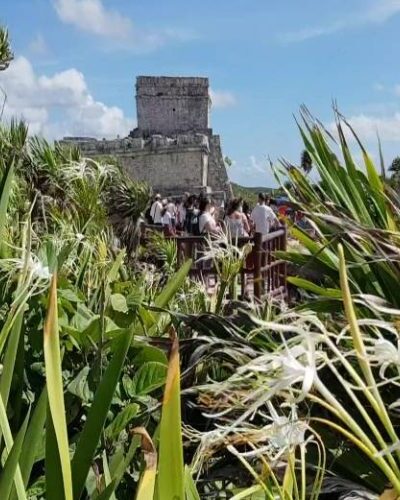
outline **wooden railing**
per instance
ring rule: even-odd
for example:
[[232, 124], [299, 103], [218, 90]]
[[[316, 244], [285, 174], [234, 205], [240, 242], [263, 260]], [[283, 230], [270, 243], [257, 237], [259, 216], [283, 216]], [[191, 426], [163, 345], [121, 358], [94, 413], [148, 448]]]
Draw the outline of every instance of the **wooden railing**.
[[[266, 235], [255, 233], [254, 237], [243, 237], [234, 242], [239, 248], [248, 243], [252, 243], [252, 249], [240, 273], [241, 297], [252, 295], [260, 300], [264, 297], [287, 297], [287, 266], [285, 262], [276, 258], [273, 252], [286, 250], [287, 240], [286, 228], [284, 226]], [[210, 246], [205, 236], [174, 236], [177, 246], [179, 267], [186, 259], [192, 259], [193, 263], [190, 273], [192, 277], [205, 280], [212, 276], [216, 276], [216, 271], [211, 260], [206, 261], [201, 258]], [[153, 229], [147, 225], [146, 230]], [[157, 230], [162, 229], [158, 225]]]

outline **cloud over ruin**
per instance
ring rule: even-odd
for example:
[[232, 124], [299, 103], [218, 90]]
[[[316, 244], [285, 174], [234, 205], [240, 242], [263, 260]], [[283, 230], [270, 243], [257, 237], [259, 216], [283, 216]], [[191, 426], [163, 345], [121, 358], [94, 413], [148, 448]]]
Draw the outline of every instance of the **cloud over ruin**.
[[134, 125], [134, 120], [125, 116], [123, 111], [115, 106], [109, 106], [95, 99], [88, 88], [84, 75], [75, 68], [56, 73], [51, 76], [37, 75], [29, 60], [24, 57], [18, 57], [7, 71], [0, 73], [0, 86], [6, 94], [6, 101], [4, 111], [4, 118], [9, 120], [13, 117], [22, 118], [29, 124], [30, 133], [42, 135], [49, 139], [58, 139], [65, 135], [86, 135], [100, 138], [105, 137], [114, 137], [118, 134], [127, 135]]

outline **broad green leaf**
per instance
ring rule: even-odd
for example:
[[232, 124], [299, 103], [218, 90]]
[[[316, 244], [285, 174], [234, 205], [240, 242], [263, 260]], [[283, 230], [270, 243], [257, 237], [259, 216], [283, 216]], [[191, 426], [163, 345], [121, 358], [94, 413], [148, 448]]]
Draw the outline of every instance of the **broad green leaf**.
[[[2, 399], [0, 394], [0, 426], [2, 433], [4, 437], [7, 455], [11, 453], [14, 443], [5, 407]], [[18, 464], [18, 457], [16, 469], [11, 478], [13, 480], [15, 480], [15, 484], [17, 495], [19, 500], [26, 500], [25, 490], [22, 477], [20, 468]]]
[[111, 496], [118, 486], [123, 476], [127, 470], [133, 458], [140, 443], [140, 440], [138, 436], [135, 436], [132, 440], [129, 447], [128, 452], [125, 458], [120, 459], [117, 464], [112, 468], [110, 465], [110, 470], [113, 469], [112, 478], [111, 484], [98, 496], [97, 500], [110, 500]]
[[48, 394], [48, 401], [59, 453], [63, 480], [63, 485], [65, 496], [65, 500], [73, 500], [71, 466], [69, 454], [69, 449], [63, 388], [60, 348], [58, 325], [57, 300], [57, 275], [54, 273], [51, 284], [49, 302], [46, 320], [44, 327], [44, 353], [46, 372], [46, 382]]
[[[153, 305], [161, 309], [165, 308], [178, 291], [183, 285], [189, 273], [192, 266], [192, 260], [188, 259], [182, 266], [169, 280], [163, 289], [156, 298]], [[143, 308], [139, 308], [142, 324], [148, 329], [154, 328], [150, 333], [150, 336], [155, 329], [160, 319], [164, 316], [157, 312], [147, 310]]]
[[338, 299], [342, 299], [342, 293], [340, 289], [328, 288], [319, 286], [312, 282], [308, 280], [302, 278], [296, 277], [287, 277], [287, 281], [295, 285], [296, 287], [305, 289], [306, 290], [322, 296]]
[[[103, 468], [103, 472], [105, 484], [106, 489], [112, 482], [106, 452], [107, 451], [103, 450], [102, 458]], [[110, 497], [111, 500], [117, 500], [113, 492]]]
[[295, 227], [294, 226], [291, 230], [293, 237], [297, 238], [310, 252], [313, 256], [318, 255], [318, 259], [322, 261], [325, 264], [333, 269], [338, 269], [338, 260], [336, 256], [330, 251], [328, 247], [324, 247], [321, 243], [316, 241], [303, 231]]
[[164, 351], [156, 347], [149, 345], [141, 344], [135, 341], [133, 347], [140, 347], [140, 350], [133, 360], [133, 363], [138, 366], [148, 362], [157, 362], [165, 365], [166, 367], [168, 364], [168, 360], [166, 355]]
[[121, 337], [118, 345], [97, 389], [93, 402], [88, 413], [85, 425], [80, 435], [72, 462], [72, 470], [74, 489], [74, 498], [80, 498], [84, 488], [87, 475], [93, 459], [107, 416], [128, 350], [132, 341], [133, 335], [132, 329], [124, 333]]
[[160, 427], [159, 452], [159, 462], [157, 480], [157, 487], [158, 499], [161, 500], [168, 498], [179, 500], [185, 500], [185, 481], [181, 424], [180, 376], [179, 343], [175, 330], [171, 328], [171, 336], [172, 344], [165, 389], [164, 394]]
[[111, 269], [110, 270], [107, 277], [109, 283], [113, 282], [117, 279], [118, 275], [120, 269], [126, 254], [126, 250], [122, 249], [119, 253], [115, 259]]
[[88, 377], [90, 370], [90, 366], [85, 366], [67, 386], [67, 390], [72, 394], [78, 397], [87, 404], [91, 400], [93, 395], [89, 387], [88, 381]]
[[105, 435], [107, 439], [111, 440], [115, 440], [119, 435], [136, 416], [139, 410], [139, 405], [135, 403], [131, 403], [122, 410], [118, 414], [114, 419], [111, 424], [106, 427], [105, 431]]
[[129, 311], [125, 297], [121, 294], [117, 293], [111, 295], [110, 299], [112, 308], [117, 312], [126, 313]]
[[25, 436], [19, 462], [25, 487], [28, 485], [31, 473], [39, 447], [42, 443], [44, 434], [44, 427], [46, 419], [47, 401], [47, 393], [46, 388], [44, 388], [33, 412]]
[[26, 307], [26, 303], [30, 295], [30, 289], [25, 286], [13, 303], [0, 332], [0, 353], [2, 353], [8, 338], [11, 330], [21, 311]]
[[185, 486], [186, 500], [201, 500], [194, 481], [192, 475], [191, 470], [187, 465], [185, 468]]
[[7, 255], [7, 251], [5, 243], [7, 239], [6, 234], [7, 212], [9, 199], [12, 187], [12, 183], [14, 175], [15, 159], [12, 159], [6, 166], [1, 179], [0, 184], [0, 257], [4, 257]]
[[144, 395], [148, 394], [154, 390], [164, 385], [166, 379], [167, 373], [167, 368], [164, 364], [156, 362], [150, 362], [140, 366], [140, 367], [134, 376], [133, 381], [134, 390], [136, 395]]
[[62, 470], [59, 450], [52, 418], [49, 406], [47, 406], [46, 425], [45, 454], [45, 467], [46, 489], [46, 498], [50, 498], [56, 500], [65, 500], [65, 493], [62, 486], [63, 480]]
[[4, 358], [3, 368], [0, 381], [0, 392], [5, 406], [7, 407], [8, 399], [14, 372], [15, 365], [22, 327], [24, 314], [24, 310], [20, 309], [16, 314], [16, 318], [10, 333]]
[[188, 259], [182, 266], [169, 280], [165, 286], [160, 294], [156, 297], [154, 305], [160, 308], [165, 308], [168, 304], [170, 300], [174, 297], [177, 292], [182, 286], [185, 280], [189, 273], [192, 266], [192, 260]]
[[[266, 499], [266, 495], [264, 489], [261, 485], [255, 485], [248, 488], [242, 490], [234, 495], [231, 499], [232, 500], [264, 500]], [[274, 498], [273, 494], [271, 492], [270, 497], [270, 498]]]
[[[25, 435], [30, 416], [30, 410], [28, 412], [9, 453], [6, 461], [0, 475], [0, 499], [8, 500], [12, 491], [13, 484], [19, 471], [19, 461]], [[25, 492], [22, 496], [17, 486], [17, 494], [20, 499], [26, 499]]]

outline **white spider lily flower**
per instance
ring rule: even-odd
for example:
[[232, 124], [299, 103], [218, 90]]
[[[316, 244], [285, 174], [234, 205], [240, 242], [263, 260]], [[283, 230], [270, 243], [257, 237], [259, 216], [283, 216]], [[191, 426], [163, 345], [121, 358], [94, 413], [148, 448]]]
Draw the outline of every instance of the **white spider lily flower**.
[[317, 375], [316, 358], [314, 345], [311, 339], [312, 333], [307, 342], [307, 349], [302, 345], [296, 345], [292, 347], [286, 347], [284, 351], [278, 351], [264, 355], [251, 362], [238, 370], [239, 374], [263, 373], [272, 375], [276, 382], [274, 385], [277, 390], [287, 389], [299, 383], [302, 385], [298, 401], [303, 400], [310, 391]]
[[33, 276], [39, 280], [48, 281], [50, 281], [51, 277], [51, 274], [48, 266], [44, 266], [40, 261], [39, 259], [35, 260], [30, 259], [32, 260], [31, 261], [29, 265], [29, 268]]
[[30, 253], [26, 258], [18, 258], [0, 259], [0, 270], [7, 274], [10, 284], [17, 276], [18, 278], [23, 277], [23, 286], [29, 288], [29, 295], [35, 295], [44, 291], [49, 285], [52, 275], [48, 267], [34, 254]]
[[297, 414], [296, 407], [293, 406], [289, 417], [285, 415], [279, 415], [271, 403], [269, 401], [268, 405], [270, 412], [272, 422], [272, 434], [270, 438], [270, 443], [276, 448], [280, 450], [295, 447], [305, 442], [305, 433], [308, 427], [306, 423], [298, 419]]
[[400, 441], [398, 441], [383, 450], [382, 450], [375, 455], [375, 456], [380, 457], [392, 454], [393, 452], [398, 451], [400, 450]]
[[379, 373], [382, 378], [385, 378], [385, 373], [389, 366], [394, 365], [400, 370], [400, 342], [397, 343], [397, 347], [391, 342], [382, 338], [380, 338], [375, 341], [372, 351], [371, 359], [376, 362], [380, 365], [380, 369]]
[[76, 233], [76, 240], [78, 240], [80, 242], [85, 238], [84, 234], [80, 233]]

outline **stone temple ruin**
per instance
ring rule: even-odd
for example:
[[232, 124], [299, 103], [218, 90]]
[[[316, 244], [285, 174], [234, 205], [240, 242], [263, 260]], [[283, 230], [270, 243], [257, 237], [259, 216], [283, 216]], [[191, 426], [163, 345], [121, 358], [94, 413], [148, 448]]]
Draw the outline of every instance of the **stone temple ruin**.
[[154, 192], [159, 192], [166, 196], [181, 195], [185, 192], [197, 193], [202, 192], [212, 193], [214, 198], [225, 199], [231, 196], [231, 188], [224, 163], [219, 136], [214, 135], [209, 123], [210, 98], [208, 78], [192, 77], [160, 77], [138, 76], [136, 86], [137, 126], [125, 139], [99, 140], [83, 137], [65, 137], [61, 143], [65, 145], [77, 145], [85, 155], [90, 157], [115, 156], [129, 175], [136, 180], [146, 181], [152, 187]]

